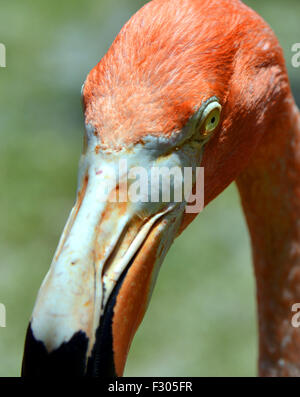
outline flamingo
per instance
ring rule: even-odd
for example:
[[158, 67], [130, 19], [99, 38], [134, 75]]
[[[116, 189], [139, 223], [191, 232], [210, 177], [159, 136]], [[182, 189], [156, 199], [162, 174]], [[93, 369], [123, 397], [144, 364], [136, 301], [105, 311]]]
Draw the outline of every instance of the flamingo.
[[[205, 172], [204, 201], [205, 207], [234, 180], [237, 184], [251, 239], [257, 291], [259, 335], [259, 375], [264, 376], [300, 376], [300, 332], [291, 323], [291, 306], [300, 300], [300, 114], [292, 95], [281, 47], [273, 32], [263, 19], [239, 0], [153, 0], [141, 8], [125, 25], [102, 60], [91, 70], [82, 88], [85, 123], [84, 148], [79, 167], [77, 199], [63, 233], [49, 271], [40, 289], [27, 332], [22, 369], [23, 376], [58, 375], [101, 376], [122, 376], [130, 344], [146, 310], [160, 266], [173, 240], [190, 224], [197, 214], [186, 212], [187, 200], [163, 202], [112, 200], [113, 195], [124, 193], [124, 186], [112, 177], [112, 169], [124, 178], [119, 163], [125, 160], [130, 165], [149, 170], [156, 166], [174, 167], [203, 167]], [[198, 178], [193, 175], [193, 189]]]

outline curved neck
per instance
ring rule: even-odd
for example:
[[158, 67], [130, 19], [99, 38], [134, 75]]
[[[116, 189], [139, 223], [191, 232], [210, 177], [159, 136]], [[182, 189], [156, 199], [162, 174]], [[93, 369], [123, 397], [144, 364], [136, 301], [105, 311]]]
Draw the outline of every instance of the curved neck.
[[257, 287], [260, 349], [259, 358], [260, 376], [300, 376], [300, 329], [292, 326], [292, 318], [295, 314], [292, 310], [292, 306], [296, 303], [300, 303], [300, 114], [291, 96], [284, 103], [285, 110], [265, 134], [256, 152], [247, 168], [237, 180], [243, 206], [251, 237], [254, 264]]

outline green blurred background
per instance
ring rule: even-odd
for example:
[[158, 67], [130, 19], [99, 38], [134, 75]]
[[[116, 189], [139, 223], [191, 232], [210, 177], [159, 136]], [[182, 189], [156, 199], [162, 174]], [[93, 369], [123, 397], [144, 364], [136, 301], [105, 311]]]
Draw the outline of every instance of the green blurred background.
[[[7, 306], [7, 328], [0, 328], [0, 376], [19, 376], [25, 332], [39, 286], [49, 266], [61, 232], [75, 198], [77, 166], [82, 144], [83, 121], [80, 100], [80, 88], [88, 72], [102, 57], [125, 21], [146, 2], [141, 0], [35, 0], [0, 0], [0, 41], [7, 47], [7, 69], [0, 68], [0, 237], [0, 302]], [[256, 372], [257, 350], [257, 335], [254, 279], [251, 264], [249, 241], [235, 186], [232, 185], [204, 211], [174, 244], [163, 265], [147, 315], [134, 340], [124, 375], [135, 376], [254, 376]], [[300, 41], [300, 0], [250, 0], [245, 2], [259, 12], [271, 25], [277, 34], [284, 49], [293, 89], [299, 106], [300, 100], [300, 70], [291, 67], [291, 44]]]

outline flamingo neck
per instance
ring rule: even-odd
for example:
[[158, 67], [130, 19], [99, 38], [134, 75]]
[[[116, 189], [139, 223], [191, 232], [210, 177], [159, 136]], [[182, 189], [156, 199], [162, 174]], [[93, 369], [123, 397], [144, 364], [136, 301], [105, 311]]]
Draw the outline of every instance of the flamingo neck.
[[259, 330], [259, 372], [261, 376], [300, 376], [300, 329], [292, 326], [292, 319], [295, 314], [292, 310], [292, 306], [296, 303], [300, 303], [300, 114], [291, 96], [285, 102], [284, 111], [278, 120], [269, 128], [247, 168], [237, 180], [243, 207], [250, 232], [256, 280], [258, 308]]

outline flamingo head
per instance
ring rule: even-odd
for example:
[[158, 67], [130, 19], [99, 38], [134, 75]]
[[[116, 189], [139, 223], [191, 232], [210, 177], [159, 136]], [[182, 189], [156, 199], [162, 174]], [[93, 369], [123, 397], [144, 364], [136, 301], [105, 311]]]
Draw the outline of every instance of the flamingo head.
[[[194, 193], [197, 186], [197, 166], [205, 169], [204, 200], [205, 205], [229, 185], [242, 171], [255, 152], [265, 131], [271, 127], [279, 105], [287, 95], [288, 85], [281, 49], [272, 31], [259, 16], [238, 1], [154, 0], [142, 8], [123, 28], [107, 53], [97, 66], [89, 73], [82, 90], [85, 119], [84, 150], [80, 161], [77, 200], [64, 231], [49, 271], [41, 287], [28, 332], [23, 367], [24, 373], [65, 372], [82, 375], [121, 375], [132, 339], [146, 309], [159, 268], [173, 240], [200, 211], [186, 211], [188, 199]], [[185, 185], [185, 177], [176, 184], [175, 175], [170, 183], [171, 193], [168, 200], [161, 199], [165, 182], [153, 183], [151, 171], [161, 169], [192, 170], [185, 198], [176, 201], [176, 189]], [[130, 193], [137, 198], [128, 200]]]

